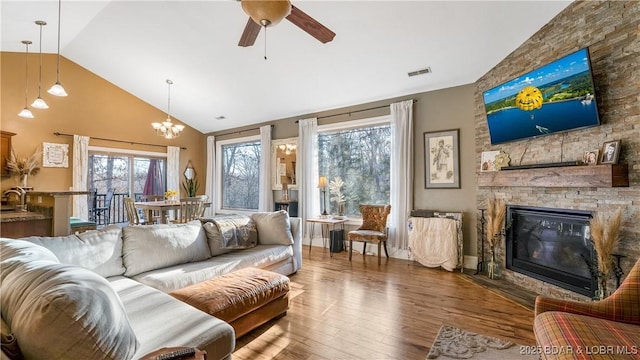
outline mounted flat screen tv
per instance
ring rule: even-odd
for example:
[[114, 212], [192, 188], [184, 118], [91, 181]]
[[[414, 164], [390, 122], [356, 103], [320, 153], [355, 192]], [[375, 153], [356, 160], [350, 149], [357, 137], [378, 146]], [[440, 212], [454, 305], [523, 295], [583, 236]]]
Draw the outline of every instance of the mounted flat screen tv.
[[599, 125], [600, 123], [597, 107], [588, 48], [584, 48], [516, 78], [483, 93], [491, 144], [497, 144]]

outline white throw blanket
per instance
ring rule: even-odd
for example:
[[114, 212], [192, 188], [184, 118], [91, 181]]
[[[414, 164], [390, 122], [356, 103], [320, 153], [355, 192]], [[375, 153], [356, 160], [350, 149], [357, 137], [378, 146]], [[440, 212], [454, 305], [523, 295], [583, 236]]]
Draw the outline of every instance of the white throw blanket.
[[414, 259], [423, 265], [429, 267], [436, 267], [440, 266], [449, 271], [453, 271], [458, 265], [458, 250], [456, 220], [445, 218], [425, 218], [413, 217], [409, 219], [409, 249]]

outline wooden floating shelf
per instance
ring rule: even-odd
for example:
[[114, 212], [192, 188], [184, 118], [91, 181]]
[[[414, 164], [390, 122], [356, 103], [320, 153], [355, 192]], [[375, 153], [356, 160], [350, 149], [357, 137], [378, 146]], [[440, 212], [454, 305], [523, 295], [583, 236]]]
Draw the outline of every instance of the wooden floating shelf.
[[536, 168], [515, 170], [508, 170], [489, 172], [482, 172], [478, 173], [478, 187], [552, 187], [556, 188], [595, 187], [605, 188], [610, 187], [629, 187], [628, 164], [618, 164], [616, 165], [593, 165], [540, 168]]

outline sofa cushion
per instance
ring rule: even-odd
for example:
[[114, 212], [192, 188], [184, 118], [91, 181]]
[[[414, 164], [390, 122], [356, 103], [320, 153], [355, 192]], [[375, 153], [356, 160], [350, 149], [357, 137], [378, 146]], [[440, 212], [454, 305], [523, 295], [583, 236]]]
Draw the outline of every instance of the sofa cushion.
[[214, 248], [216, 253], [226, 250], [248, 249], [254, 247], [258, 244], [258, 235], [255, 223], [251, 218], [245, 215], [230, 214], [228, 215], [220, 215], [213, 218], [204, 220], [206, 227], [207, 235], [209, 242], [209, 246], [212, 251], [212, 256], [214, 256]]
[[23, 239], [47, 248], [53, 252], [62, 263], [75, 265], [83, 267], [93, 271], [104, 277], [123, 275], [125, 271], [122, 260], [122, 247], [121, 228], [116, 225], [111, 225], [98, 230], [93, 230], [84, 232], [76, 235], [52, 237], [40, 237], [36, 236], [24, 238]]
[[25, 357], [29, 359], [130, 359], [138, 347], [137, 341], [120, 300], [105, 278], [87, 269], [67, 264], [61, 264], [48, 260], [21, 261], [2, 281], [0, 295], [2, 316], [15, 336]]
[[230, 359], [235, 343], [233, 328], [225, 322], [207, 314], [164, 293], [125, 277], [113, 277], [108, 280], [123, 302], [132, 326], [141, 344], [133, 358], [138, 359], [144, 355], [163, 347], [179, 347], [184, 346], [197, 348], [207, 351], [207, 359]]
[[261, 212], [252, 214], [252, 219], [255, 221], [258, 233], [258, 240], [260, 244], [267, 245], [291, 245], [294, 243], [288, 213], [283, 210], [273, 212]]
[[4, 238], [0, 238], [0, 259], [1, 263], [0, 268], [0, 285], [3, 282], [5, 277], [7, 276], [21, 264], [25, 262], [40, 261], [59, 263], [58, 259], [53, 252], [41, 246], [36, 245], [32, 243], [20, 240]]
[[133, 276], [148, 271], [174, 265], [203, 260], [210, 258], [210, 251], [200, 221], [196, 220], [185, 224], [164, 224], [127, 226], [123, 228], [123, 261], [126, 268], [125, 276]]

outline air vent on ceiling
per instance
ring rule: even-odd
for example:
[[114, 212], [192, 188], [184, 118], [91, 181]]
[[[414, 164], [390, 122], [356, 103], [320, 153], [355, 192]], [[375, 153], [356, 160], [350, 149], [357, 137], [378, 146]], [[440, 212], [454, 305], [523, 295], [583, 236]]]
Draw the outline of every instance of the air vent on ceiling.
[[416, 76], [424, 74], [427, 74], [432, 72], [430, 67], [428, 67], [420, 70], [409, 72], [408, 75], [410, 77]]
[[218, 116], [214, 119], [218, 120], [222, 120], [226, 119], [226, 117], [222, 115], [220, 116]]

